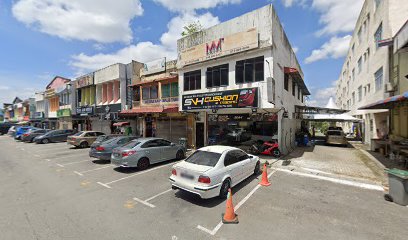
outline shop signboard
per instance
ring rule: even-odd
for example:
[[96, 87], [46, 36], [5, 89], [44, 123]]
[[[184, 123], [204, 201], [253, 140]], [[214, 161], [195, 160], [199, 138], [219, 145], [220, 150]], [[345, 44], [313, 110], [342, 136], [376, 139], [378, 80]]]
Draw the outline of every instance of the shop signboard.
[[245, 51], [252, 49], [258, 48], [259, 45], [258, 40], [258, 33], [256, 28], [251, 28], [246, 31], [237, 33], [212, 40], [212, 41], [201, 44], [182, 50], [179, 56], [178, 63], [182, 66], [188, 65], [205, 61], [220, 57], [237, 53]]
[[182, 96], [182, 110], [191, 110], [210, 109], [233, 108], [254, 108], [258, 107], [258, 88], [248, 88], [246, 89], [238, 89], [225, 91], [204, 93], [185, 95]]
[[105, 114], [111, 112], [119, 112], [121, 109], [121, 104], [110, 104], [112, 105], [108, 105], [96, 106], [95, 111], [98, 114]]
[[39, 119], [44, 118], [44, 112], [35, 112], [34, 115], [34, 119]]
[[94, 81], [93, 74], [89, 74], [78, 78], [77, 79], [75, 82], [75, 88], [81, 88], [91, 85], [93, 85]]
[[93, 115], [94, 109], [94, 107], [92, 106], [80, 106], [82, 107], [77, 107], [76, 110], [76, 114], [79, 115], [84, 116]]
[[167, 98], [155, 99], [143, 100], [143, 103], [146, 104], [162, 103], [177, 102], [178, 102], [179, 98], [177, 97], [169, 97], [171, 98]]
[[71, 115], [71, 110], [69, 109], [61, 109], [57, 111], [57, 117], [70, 117]]
[[166, 59], [165, 57], [156, 60], [145, 63], [144, 62], [144, 66], [141, 70], [141, 76], [148, 75], [152, 74], [166, 71]]

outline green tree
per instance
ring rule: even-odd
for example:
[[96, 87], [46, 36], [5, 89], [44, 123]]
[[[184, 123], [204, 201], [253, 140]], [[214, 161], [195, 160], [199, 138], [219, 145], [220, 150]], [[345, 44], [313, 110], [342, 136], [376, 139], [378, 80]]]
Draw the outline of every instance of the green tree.
[[194, 22], [190, 23], [183, 27], [184, 30], [183, 31], [181, 34], [183, 37], [188, 36], [197, 32], [201, 31], [203, 28], [200, 22], [198, 21], [196, 22]]

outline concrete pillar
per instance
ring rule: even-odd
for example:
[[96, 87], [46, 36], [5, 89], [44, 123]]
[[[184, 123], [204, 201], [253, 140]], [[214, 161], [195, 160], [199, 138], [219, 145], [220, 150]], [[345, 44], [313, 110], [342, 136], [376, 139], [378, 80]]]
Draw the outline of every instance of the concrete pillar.
[[102, 102], [104, 105], [107, 101], [107, 84], [102, 84]]

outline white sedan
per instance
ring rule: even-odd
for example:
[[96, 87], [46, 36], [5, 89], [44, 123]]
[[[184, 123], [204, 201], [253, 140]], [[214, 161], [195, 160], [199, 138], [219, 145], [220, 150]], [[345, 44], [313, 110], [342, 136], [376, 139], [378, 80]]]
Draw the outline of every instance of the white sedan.
[[202, 199], [212, 198], [217, 196], [226, 197], [229, 189], [247, 178], [253, 174], [259, 174], [260, 170], [260, 162], [258, 157], [246, 153], [240, 149], [233, 147], [216, 145], [200, 148], [185, 160], [174, 165], [172, 170], [172, 174], [169, 179], [173, 189], [179, 189], [199, 195]]

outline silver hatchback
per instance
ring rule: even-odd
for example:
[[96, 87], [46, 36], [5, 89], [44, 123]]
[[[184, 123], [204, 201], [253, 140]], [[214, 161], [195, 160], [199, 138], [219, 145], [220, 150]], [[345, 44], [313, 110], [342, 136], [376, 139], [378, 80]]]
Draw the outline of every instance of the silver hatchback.
[[137, 167], [141, 170], [147, 169], [149, 165], [169, 160], [176, 159], [183, 159], [185, 155], [185, 148], [181, 145], [176, 144], [164, 139], [160, 138], [140, 138], [130, 142], [124, 146], [114, 149], [111, 156], [111, 163], [118, 166], [123, 167]]

